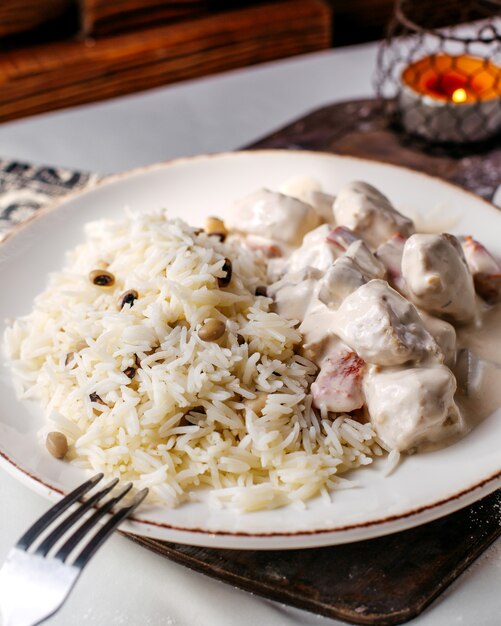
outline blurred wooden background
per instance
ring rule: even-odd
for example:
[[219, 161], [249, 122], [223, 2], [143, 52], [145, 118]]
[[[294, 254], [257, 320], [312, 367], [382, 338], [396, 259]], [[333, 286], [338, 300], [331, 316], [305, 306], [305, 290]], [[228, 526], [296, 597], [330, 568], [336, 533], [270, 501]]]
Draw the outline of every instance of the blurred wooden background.
[[393, 7], [392, 0], [44, 0], [0, 0], [0, 122], [42, 112], [99, 100], [203, 75], [341, 45], [371, 40], [382, 36]]

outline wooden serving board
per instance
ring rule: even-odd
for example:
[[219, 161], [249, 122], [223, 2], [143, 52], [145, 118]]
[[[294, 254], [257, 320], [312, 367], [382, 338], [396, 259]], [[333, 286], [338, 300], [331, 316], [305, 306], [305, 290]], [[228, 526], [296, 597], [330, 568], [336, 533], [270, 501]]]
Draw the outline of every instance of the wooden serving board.
[[273, 600], [333, 618], [356, 624], [387, 626], [403, 623], [418, 615], [500, 535], [501, 492], [498, 491], [472, 506], [434, 522], [409, 530], [376, 539], [337, 546], [302, 550], [272, 551], [250, 551], [201, 548], [158, 541], [130, 535], [135, 542], [174, 561], [202, 573]]
[[408, 135], [392, 122], [388, 112], [392, 109], [391, 104], [384, 107], [381, 102], [372, 99], [343, 102], [318, 109], [253, 144], [249, 148], [301, 149], [322, 151], [371, 159], [406, 167], [445, 179], [490, 200], [501, 183], [501, 135], [481, 144], [462, 145], [430, 145]]
[[[456, 513], [420, 527], [373, 540], [337, 546], [304, 550], [274, 551], [242, 551], [193, 547], [130, 536], [136, 542], [183, 565], [241, 588], [277, 601], [350, 623], [383, 626], [403, 623], [418, 615], [501, 534], [501, 490]], [[369, 158], [407, 166], [448, 180], [490, 199], [501, 182], [501, 144], [499, 140], [486, 145], [459, 149], [432, 148], [410, 139], [389, 125], [387, 116], [375, 100], [338, 103], [315, 111], [254, 144], [250, 148], [312, 149]]]
[[[382, 626], [403, 623], [419, 614], [501, 534], [501, 490], [456, 513], [420, 527], [377, 539], [338, 546], [304, 550], [278, 551], [245, 551], [199, 548], [152, 540], [130, 535], [132, 540], [172, 560], [205, 574], [266, 597], [320, 614], [352, 623]], [[410, 167], [442, 177], [490, 199], [501, 182], [501, 141], [451, 152], [440, 148], [433, 149], [412, 141], [389, 126], [387, 118], [375, 101], [359, 101], [336, 104], [314, 112], [254, 144], [252, 148], [285, 148], [321, 150], [377, 159]], [[0, 237], [52, 199], [88, 185], [96, 178], [91, 175], [58, 168], [35, 166], [0, 159]]]

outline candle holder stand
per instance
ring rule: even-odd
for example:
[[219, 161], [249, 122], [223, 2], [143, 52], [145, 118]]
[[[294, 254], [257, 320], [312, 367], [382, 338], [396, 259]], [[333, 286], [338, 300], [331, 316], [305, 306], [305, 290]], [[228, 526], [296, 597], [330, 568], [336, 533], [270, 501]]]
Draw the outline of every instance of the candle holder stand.
[[501, 0], [397, 0], [394, 14], [388, 28], [388, 35], [379, 48], [375, 78], [376, 92], [388, 114], [407, 134], [423, 139], [429, 144], [464, 144], [491, 140], [501, 134]]

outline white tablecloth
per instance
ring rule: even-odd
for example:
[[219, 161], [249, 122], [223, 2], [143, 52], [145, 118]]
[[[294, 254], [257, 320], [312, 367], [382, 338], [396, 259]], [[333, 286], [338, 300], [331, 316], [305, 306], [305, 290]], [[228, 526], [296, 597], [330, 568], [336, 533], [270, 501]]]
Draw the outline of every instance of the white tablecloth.
[[[279, 126], [319, 106], [338, 100], [371, 96], [376, 47], [365, 45], [306, 56], [185, 83], [103, 103], [45, 115], [0, 126], [0, 156], [103, 173], [109, 173], [179, 156], [233, 149], [257, 139]], [[335, 625], [340, 623], [267, 601], [195, 573], [147, 551], [116, 534], [101, 550], [89, 566], [67, 604], [51, 623], [61, 626], [250, 626]], [[412, 626], [496, 626], [501, 623], [501, 544], [499, 540], [421, 616], [412, 622]], [[0, 476], [0, 561], [25, 528], [46, 509], [48, 503], [1, 471]]]

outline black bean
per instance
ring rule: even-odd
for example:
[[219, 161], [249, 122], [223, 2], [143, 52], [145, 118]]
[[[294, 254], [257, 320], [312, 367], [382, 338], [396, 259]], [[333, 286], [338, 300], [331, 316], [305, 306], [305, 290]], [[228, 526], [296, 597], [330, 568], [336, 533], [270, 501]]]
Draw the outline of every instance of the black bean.
[[232, 262], [228, 259], [226, 257], [224, 263], [221, 270], [227, 274], [223, 277], [218, 277], [218, 286], [221, 288], [228, 286], [231, 280], [232, 276]]
[[132, 366], [127, 368], [122, 372], [131, 380], [135, 377], [136, 372], [136, 368]]
[[206, 409], [202, 406], [200, 405], [190, 409], [188, 413], [206, 413]]
[[139, 296], [138, 297], [138, 292], [135, 290], [128, 290], [120, 296], [119, 303], [120, 309], [121, 309], [127, 304], [128, 304], [132, 307], [135, 301]]
[[92, 401], [90, 402], [95, 402], [104, 405], [106, 404], [102, 399], [96, 392], [93, 392], [89, 394], [89, 399]]
[[115, 283], [115, 279], [114, 275], [106, 270], [102, 269], [98, 269], [96, 270], [92, 270], [89, 274], [89, 279], [94, 285], [102, 287], [111, 287]]

